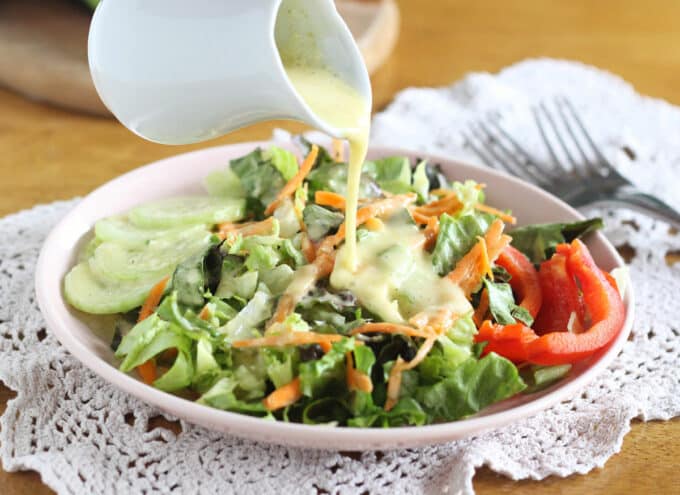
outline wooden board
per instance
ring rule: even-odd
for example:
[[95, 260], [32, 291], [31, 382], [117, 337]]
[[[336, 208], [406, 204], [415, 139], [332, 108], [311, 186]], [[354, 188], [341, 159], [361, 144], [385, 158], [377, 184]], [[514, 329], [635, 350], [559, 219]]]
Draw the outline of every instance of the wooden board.
[[[101, 102], [92, 84], [87, 63], [87, 36], [91, 12], [75, 0], [5, 0], [0, 3], [0, 84], [19, 92], [30, 98], [48, 102], [62, 107], [100, 115], [109, 115], [108, 111]], [[393, 0], [373, 1], [338, 1], [338, 8], [351, 29], [364, 56], [370, 73], [375, 71], [388, 57], [396, 42], [399, 24], [399, 12]]]

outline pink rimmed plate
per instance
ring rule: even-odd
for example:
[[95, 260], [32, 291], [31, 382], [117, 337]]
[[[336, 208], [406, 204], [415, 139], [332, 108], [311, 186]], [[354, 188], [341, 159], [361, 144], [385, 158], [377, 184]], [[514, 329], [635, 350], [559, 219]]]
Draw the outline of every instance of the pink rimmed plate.
[[[74, 264], [82, 241], [89, 236], [97, 219], [126, 211], [137, 204], [158, 198], [201, 191], [201, 180], [212, 170], [226, 166], [229, 160], [246, 154], [258, 146], [268, 146], [268, 142], [251, 142], [210, 148], [175, 156], [149, 164], [119, 177], [96, 189], [64, 217], [48, 236], [39, 257], [36, 274], [36, 289], [39, 305], [49, 329], [70, 352], [84, 364], [113, 385], [175, 416], [208, 428], [252, 440], [321, 449], [362, 450], [412, 447], [455, 440], [500, 427], [541, 411], [574, 395], [597, 376], [617, 355], [631, 330], [633, 315], [633, 295], [629, 284], [625, 295], [626, 313], [625, 325], [615, 341], [589, 359], [575, 365], [567, 378], [537, 394], [517, 396], [496, 404], [468, 419], [428, 426], [381, 429], [364, 429], [274, 422], [211, 408], [158, 390], [117, 369], [117, 363], [109, 347], [111, 325], [103, 318], [95, 318], [71, 308], [63, 298], [63, 277]], [[471, 179], [485, 183], [488, 203], [501, 209], [510, 208], [521, 224], [578, 220], [583, 218], [576, 210], [539, 188], [495, 171], [453, 161], [443, 157], [427, 156], [431, 163], [439, 163], [448, 178], [460, 180]], [[601, 233], [588, 237], [587, 244], [599, 267], [609, 270], [624, 264], [614, 248]], [[398, 155], [423, 158], [424, 154], [391, 148], [371, 147], [368, 158]]]

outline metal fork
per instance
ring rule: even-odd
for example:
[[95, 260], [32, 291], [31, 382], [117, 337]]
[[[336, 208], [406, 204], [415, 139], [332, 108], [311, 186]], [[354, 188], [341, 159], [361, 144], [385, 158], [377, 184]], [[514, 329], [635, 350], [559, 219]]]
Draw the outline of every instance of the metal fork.
[[597, 146], [570, 101], [563, 97], [556, 97], [554, 103], [555, 111], [551, 111], [544, 101], [532, 109], [536, 124], [554, 165], [540, 162], [521, 146], [500, 124], [497, 117], [482, 121], [473, 122], [463, 134], [467, 144], [488, 166], [510, 173], [544, 188], [575, 207], [598, 204], [623, 206], [636, 209], [680, 227], [680, 213], [660, 199], [639, 190], [613, 167]]

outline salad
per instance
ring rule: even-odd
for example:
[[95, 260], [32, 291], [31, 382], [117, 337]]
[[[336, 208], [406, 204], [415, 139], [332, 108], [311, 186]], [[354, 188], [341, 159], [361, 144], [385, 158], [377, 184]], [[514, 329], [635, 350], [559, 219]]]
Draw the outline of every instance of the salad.
[[514, 227], [516, 218], [485, 203], [484, 185], [473, 181], [449, 182], [437, 165], [396, 156], [366, 162], [361, 176], [356, 259], [349, 264], [343, 241], [347, 168], [339, 146], [330, 151], [301, 139], [304, 161], [282, 148], [257, 149], [205, 177], [206, 194], [165, 199], [137, 206], [126, 214], [99, 220], [77, 263], [64, 279], [64, 293], [71, 306], [91, 314], [118, 314], [111, 344], [123, 372], [133, 372], [150, 385], [215, 408], [281, 421], [359, 427], [418, 425], [461, 419], [516, 394], [534, 392], [568, 375], [572, 363], [585, 359], [612, 341], [623, 326], [625, 312], [615, 277], [597, 267], [580, 237], [602, 226], [601, 219]]

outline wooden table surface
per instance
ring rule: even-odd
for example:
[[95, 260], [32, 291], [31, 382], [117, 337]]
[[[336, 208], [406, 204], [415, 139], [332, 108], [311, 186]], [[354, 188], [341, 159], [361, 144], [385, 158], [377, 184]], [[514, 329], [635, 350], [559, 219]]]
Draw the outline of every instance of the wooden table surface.
[[[402, 0], [402, 30], [396, 50], [387, 63], [373, 78], [375, 110], [383, 108], [401, 88], [413, 86], [448, 84], [470, 71], [496, 71], [523, 58], [544, 56], [577, 59], [617, 73], [634, 84], [638, 91], [680, 104], [680, 1], [665, 1], [515, 0], [462, 1], [446, 0]], [[257, 125], [207, 144], [195, 146], [167, 147], [146, 142], [133, 135], [114, 121], [71, 113], [25, 100], [7, 91], [0, 92], [0, 216], [37, 204], [84, 194], [114, 177], [147, 162], [203, 146], [268, 137], [274, 124]], [[680, 493], [680, 420], [666, 422], [635, 423], [624, 441], [621, 453], [610, 459], [604, 469], [597, 469], [585, 476], [574, 475], [564, 479], [552, 477], [541, 482], [531, 481], [514, 482], [481, 468], [474, 479], [478, 494], [517, 491], [533, 494], [631, 493]], [[6, 473], [0, 469], [0, 493], [7, 495], [38, 495], [51, 493], [35, 473]], [[0, 414], [14, 394], [0, 383]], [[303, 129], [298, 125], [277, 123], [293, 130]]]

